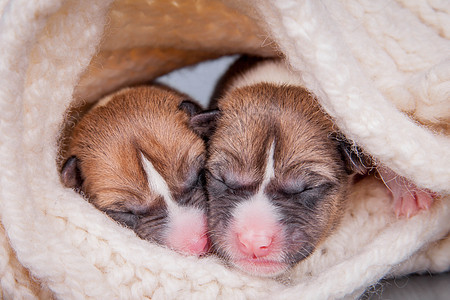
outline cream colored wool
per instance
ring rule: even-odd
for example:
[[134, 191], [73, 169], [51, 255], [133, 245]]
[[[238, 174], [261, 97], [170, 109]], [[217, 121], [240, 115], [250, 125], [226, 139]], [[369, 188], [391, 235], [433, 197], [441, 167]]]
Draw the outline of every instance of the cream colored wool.
[[44, 0], [40, 1], [2, 0], [0, 4], [0, 218], [0, 282], [3, 299], [47, 299], [51, 297], [67, 299], [141, 299], [147, 297], [155, 299], [238, 299], [247, 298], [314, 299], [354, 297], [384, 276], [427, 270], [439, 272], [450, 269], [450, 210], [448, 196], [437, 201], [430, 210], [409, 219], [395, 219], [390, 196], [380, 181], [368, 178], [356, 184], [350, 196], [350, 204], [339, 230], [289, 274], [277, 280], [254, 278], [224, 267], [214, 256], [201, 259], [182, 256], [169, 250], [138, 239], [133, 232], [121, 227], [94, 208], [73, 191], [62, 187], [58, 173], [58, 141], [66, 110], [72, 102], [91, 101], [106, 92], [127, 84], [148, 80], [170, 70], [220, 55], [243, 52], [270, 56], [279, 50], [344, 132], [381, 162], [424, 187], [448, 195], [450, 189], [449, 138], [410, 121], [398, 108], [422, 123], [441, 128], [448, 126], [450, 85], [449, 32], [450, 6], [447, 1], [426, 2], [417, 0], [379, 1], [214, 1], [144, 1]]

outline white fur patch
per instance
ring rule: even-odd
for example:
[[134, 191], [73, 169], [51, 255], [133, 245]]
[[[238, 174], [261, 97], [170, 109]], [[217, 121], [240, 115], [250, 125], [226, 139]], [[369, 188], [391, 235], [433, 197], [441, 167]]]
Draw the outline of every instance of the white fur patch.
[[259, 193], [262, 193], [264, 189], [272, 178], [275, 176], [274, 169], [274, 156], [275, 142], [272, 142], [267, 159], [266, 169], [265, 170], [264, 179], [260, 189]]
[[164, 179], [158, 172], [154, 167], [152, 163], [141, 153], [141, 158], [143, 166], [147, 176], [148, 184], [149, 188], [152, 192], [162, 196], [170, 212], [178, 210], [178, 205], [173, 199], [169, 188], [166, 181]]
[[[259, 207], [264, 207], [267, 211], [271, 211], [271, 216], [276, 216], [275, 219], [277, 218], [278, 214], [275, 207], [272, 204], [268, 198], [264, 193], [265, 188], [269, 183], [271, 179], [275, 177], [274, 168], [274, 156], [275, 142], [273, 142], [270, 147], [269, 152], [267, 156], [267, 161], [263, 181], [257, 193], [253, 196], [247, 201], [241, 203], [237, 206], [235, 210], [234, 217], [237, 218], [245, 211], [249, 209], [251, 210], [253, 205], [256, 205]], [[250, 202], [252, 205], [249, 205]]]
[[193, 220], [197, 219], [196, 215], [202, 215], [205, 213], [203, 211], [195, 207], [187, 207], [181, 206], [174, 200], [172, 196], [169, 188], [165, 180], [154, 167], [152, 163], [141, 153], [142, 161], [144, 169], [147, 175], [148, 184], [149, 188], [152, 192], [162, 196], [167, 206], [169, 212], [169, 216], [171, 220], [176, 220], [186, 215], [191, 215]]

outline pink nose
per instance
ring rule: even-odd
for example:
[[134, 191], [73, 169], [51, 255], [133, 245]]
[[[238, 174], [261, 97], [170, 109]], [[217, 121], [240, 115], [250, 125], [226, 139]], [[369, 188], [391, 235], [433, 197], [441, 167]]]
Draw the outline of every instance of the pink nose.
[[267, 256], [270, 252], [270, 247], [272, 243], [273, 238], [270, 234], [263, 231], [259, 232], [251, 231], [252, 230], [238, 234], [238, 238], [240, 243], [240, 248], [242, 252], [253, 257], [262, 257]]

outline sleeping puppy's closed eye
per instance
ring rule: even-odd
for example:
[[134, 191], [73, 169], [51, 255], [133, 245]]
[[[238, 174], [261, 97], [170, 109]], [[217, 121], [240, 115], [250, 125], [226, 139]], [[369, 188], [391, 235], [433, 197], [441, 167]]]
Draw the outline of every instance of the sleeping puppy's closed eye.
[[235, 75], [222, 82], [224, 91], [219, 91], [218, 109], [193, 118], [214, 123], [209, 135], [207, 170], [207, 190], [209, 198], [208, 223], [213, 248], [216, 253], [234, 266], [248, 273], [261, 276], [274, 276], [280, 274], [311, 254], [319, 243], [329, 235], [339, 222], [344, 210], [347, 190], [353, 173], [366, 171], [359, 157], [353, 157], [348, 144], [334, 132], [332, 122], [320, 109], [312, 95], [300, 86], [289, 83], [290, 75], [282, 60], [255, 60], [251, 65], [244, 58], [237, 62], [237, 66], [244, 61], [245, 71], [236, 72], [236, 65], [231, 68]]
[[73, 188], [83, 193], [93, 205], [120, 223], [132, 229], [142, 238], [162, 244], [184, 253], [199, 255], [204, 253], [208, 247], [206, 232], [206, 201], [203, 183], [203, 172], [205, 160], [205, 148], [203, 140], [194, 131], [191, 125], [191, 118], [200, 111], [199, 107], [191, 101], [185, 101], [185, 96], [167, 88], [156, 86], [145, 86], [124, 89], [100, 101], [98, 105], [86, 114], [74, 128], [67, 153], [67, 159], [61, 171], [62, 182], [68, 187]]

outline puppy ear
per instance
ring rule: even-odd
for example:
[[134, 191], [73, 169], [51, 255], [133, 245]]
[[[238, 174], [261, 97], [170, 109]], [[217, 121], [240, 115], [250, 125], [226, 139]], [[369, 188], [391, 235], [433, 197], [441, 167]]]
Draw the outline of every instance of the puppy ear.
[[201, 107], [196, 103], [189, 100], [185, 100], [180, 103], [178, 107], [188, 115], [190, 119], [189, 124], [190, 128], [200, 136], [207, 140], [211, 135], [214, 131], [216, 124], [216, 119], [218, 115], [219, 111], [216, 109], [202, 112]]
[[198, 134], [203, 138], [207, 140], [209, 139], [215, 130], [217, 122], [220, 112], [217, 108], [213, 110], [210, 110], [197, 114], [191, 118], [190, 123], [190, 127]]
[[71, 156], [73, 157], [68, 158], [64, 164], [61, 171], [61, 179], [65, 187], [76, 189], [76, 190], [81, 188], [82, 183], [82, 179], [81, 172], [79, 168], [79, 161], [77, 157], [75, 156]]
[[190, 117], [192, 118], [193, 116], [197, 114], [202, 110], [200, 106], [192, 101], [188, 100], [184, 100], [179, 104], [178, 108], [183, 111]]
[[354, 173], [358, 174], [363, 175], [367, 174], [369, 170], [373, 167], [373, 162], [372, 158], [364, 153], [361, 148], [353, 144], [343, 135], [338, 133], [331, 134], [331, 138], [338, 142], [338, 149], [345, 164], [345, 169], [348, 174], [352, 174]]

